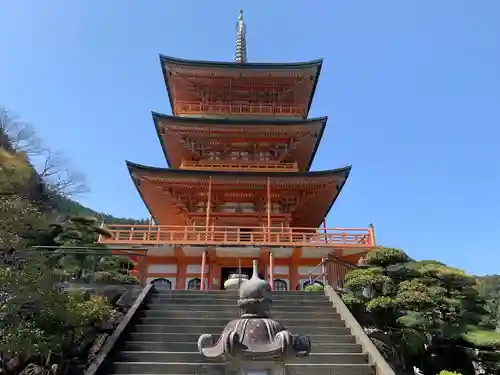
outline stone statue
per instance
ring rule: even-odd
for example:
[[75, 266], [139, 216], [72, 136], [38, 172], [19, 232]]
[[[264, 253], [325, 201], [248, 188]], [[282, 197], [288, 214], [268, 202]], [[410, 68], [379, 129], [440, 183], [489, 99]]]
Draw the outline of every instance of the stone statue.
[[198, 349], [203, 356], [209, 359], [234, 360], [251, 360], [270, 361], [283, 360], [290, 356], [308, 356], [311, 350], [311, 343], [309, 338], [305, 336], [294, 336], [278, 322], [270, 318], [269, 313], [272, 303], [271, 286], [265, 281], [259, 278], [258, 274], [257, 261], [253, 261], [253, 274], [250, 280], [244, 281], [240, 287], [238, 305], [241, 311], [241, 318], [228, 323], [223, 330], [218, 341], [214, 345], [214, 339], [212, 335], [208, 334], [201, 335], [198, 341]]

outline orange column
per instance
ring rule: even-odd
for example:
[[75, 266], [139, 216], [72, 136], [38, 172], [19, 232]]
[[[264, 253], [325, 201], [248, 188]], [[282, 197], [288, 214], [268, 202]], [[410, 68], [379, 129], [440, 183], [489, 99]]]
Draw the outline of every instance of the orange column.
[[187, 289], [186, 288], [186, 278], [187, 264], [183, 250], [179, 247], [175, 247], [174, 250], [174, 255], [177, 261], [177, 270], [176, 285], [176, 289], [181, 290]]

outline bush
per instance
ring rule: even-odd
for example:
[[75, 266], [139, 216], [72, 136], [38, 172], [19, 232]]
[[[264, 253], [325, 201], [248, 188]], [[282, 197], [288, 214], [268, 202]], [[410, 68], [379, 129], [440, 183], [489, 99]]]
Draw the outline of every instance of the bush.
[[312, 292], [319, 292], [324, 290], [324, 286], [321, 284], [315, 282], [311, 284], [306, 286], [304, 289], [305, 291]]
[[391, 248], [381, 248], [367, 254], [365, 260], [368, 265], [382, 267], [386, 267], [389, 265], [400, 263], [408, 262], [410, 260], [406, 253], [399, 249]]
[[481, 349], [494, 350], [500, 350], [500, 333], [493, 331], [478, 330], [474, 331], [468, 332], [466, 334], [462, 335], [462, 339], [468, 344], [475, 348]]
[[440, 372], [439, 375], [462, 375], [461, 373], [455, 372], [444, 370]]

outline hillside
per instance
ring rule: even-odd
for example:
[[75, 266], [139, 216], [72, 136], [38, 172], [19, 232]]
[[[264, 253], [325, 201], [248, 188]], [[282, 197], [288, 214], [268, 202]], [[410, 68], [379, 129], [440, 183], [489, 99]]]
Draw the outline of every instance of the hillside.
[[62, 215], [67, 216], [89, 216], [96, 217], [100, 221], [104, 221], [105, 223], [128, 224], [147, 224], [147, 219], [140, 220], [129, 218], [121, 218], [117, 217], [107, 214], [95, 211], [69, 198], [58, 196], [60, 197], [55, 198], [53, 202], [55, 210]]

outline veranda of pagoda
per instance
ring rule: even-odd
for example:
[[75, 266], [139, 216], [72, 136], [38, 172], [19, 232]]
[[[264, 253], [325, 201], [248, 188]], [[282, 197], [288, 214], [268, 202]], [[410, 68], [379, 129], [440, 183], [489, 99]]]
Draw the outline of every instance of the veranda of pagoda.
[[[162, 283], [167, 287], [179, 289], [220, 289], [230, 272], [245, 272], [251, 265], [252, 260], [258, 259], [261, 276], [267, 278], [274, 289], [291, 290], [302, 287], [324, 271], [324, 267], [317, 267], [329, 254], [348, 264], [354, 264], [376, 245], [373, 227], [361, 228], [327, 228], [325, 218], [347, 180], [351, 167], [322, 171], [309, 171], [327, 123], [327, 117], [307, 119], [322, 64], [321, 60], [302, 63], [280, 64], [247, 63], [245, 50], [237, 50], [235, 63], [193, 61], [160, 56], [161, 64], [173, 115], [153, 114], [155, 128], [169, 168], [158, 168], [127, 162], [129, 173], [151, 216], [149, 225], [123, 225], [105, 223], [113, 237], [98, 239], [118, 253], [125, 253], [134, 248], [147, 249], [146, 263], [139, 265], [150, 281]], [[342, 279], [348, 266], [335, 268], [333, 277]], [[241, 17], [236, 30], [243, 30]], [[239, 47], [245, 36], [239, 34]]]

